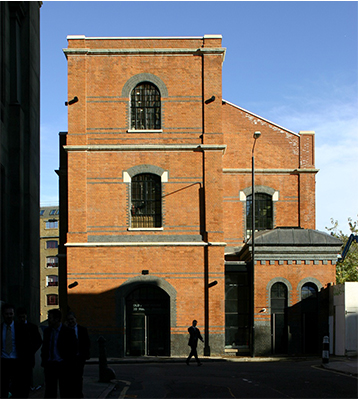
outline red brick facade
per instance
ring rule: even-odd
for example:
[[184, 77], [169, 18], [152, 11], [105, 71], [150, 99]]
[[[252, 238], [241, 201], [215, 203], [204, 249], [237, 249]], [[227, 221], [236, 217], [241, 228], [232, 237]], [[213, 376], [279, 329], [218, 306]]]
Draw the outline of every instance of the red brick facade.
[[[181, 355], [187, 353], [187, 328], [195, 317], [205, 336], [204, 354], [222, 354], [230, 346], [225, 335], [229, 319], [225, 320], [225, 275], [240, 267], [250, 275], [250, 247], [246, 231], [246, 199], [251, 193], [251, 154], [254, 132], [259, 130], [262, 134], [255, 147], [256, 191], [266, 193], [272, 201], [272, 228], [287, 227], [315, 230], [315, 191], [314, 132], [291, 132], [222, 99], [222, 65], [225, 53], [220, 36], [205, 36], [201, 38], [90, 38], [71, 36], [65, 51], [68, 62], [68, 101], [77, 96], [78, 102], [68, 105], [67, 164], [68, 197], [67, 284], [78, 282], [76, 287], [68, 290], [68, 305], [78, 313], [78, 319], [89, 327], [93, 338], [103, 335], [107, 338], [111, 356], [138, 354]], [[335, 279], [335, 270], [332, 253], [310, 257], [294, 254], [265, 257], [265, 252], [260, 251], [255, 268], [255, 323], [270, 325], [270, 311], [260, 314], [261, 309], [270, 307], [268, 290], [274, 278], [289, 282], [288, 307], [299, 303], [301, 282], [315, 282], [319, 290]], [[132, 180], [137, 176], [144, 173], [157, 176], [161, 185], [161, 226], [148, 228], [133, 228]], [[160, 91], [160, 129], [132, 129], [131, 92], [143, 82], [148, 82]], [[159, 338], [154, 326], [160, 320], [166, 330], [165, 337]], [[261, 353], [266, 353], [268, 344], [261, 342]]]

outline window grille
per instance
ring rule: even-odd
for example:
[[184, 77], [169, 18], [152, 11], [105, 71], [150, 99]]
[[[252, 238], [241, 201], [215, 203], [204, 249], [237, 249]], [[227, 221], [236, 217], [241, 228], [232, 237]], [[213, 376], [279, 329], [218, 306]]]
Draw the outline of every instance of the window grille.
[[131, 228], [157, 228], [162, 226], [161, 195], [161, 180], [160, 176], [149, 174], [140, 174], [132, 177], [131, 188]]
[[161, 128], [161, 99], [159, 90], [153, 84], [146, 82], [138, 85], [134, 88], [131, 94], [131, 129], [138, 130], [153, 130]]
[[[272, 198], [270, 195], [262, 193], [255, 193], [255, 231], [265, 230], [273, 228], [273, 207]], [[252, 232], [252, 195], [248, 195], [246, 201], [246, 219], [247, 233], [247, 237], [250, 237]]]

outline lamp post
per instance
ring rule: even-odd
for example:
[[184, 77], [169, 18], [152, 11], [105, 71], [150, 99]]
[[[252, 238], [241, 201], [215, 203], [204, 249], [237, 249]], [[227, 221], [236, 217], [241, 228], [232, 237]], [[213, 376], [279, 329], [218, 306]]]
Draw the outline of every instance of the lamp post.
[[254, 153], [256, 141], [261, 135], [262, 132], [256, 131], [253, 136], [254, 140], [252, 151], [252, 211], [252, 231], [251, 235], [252, 249], [251, 260], [252, 258], [252, 290], [251, 295], [252, 295], [251, 299], [252, 307], [252, 319], [251, 342], [251, 356], [255, 358], [255, 324], [254, 326], [255, 320], [255, 302], [254, 298], [255, 292], [255, 286], [254, 282], [255, 276], [255, 170], [254, 165], [255, 167]]

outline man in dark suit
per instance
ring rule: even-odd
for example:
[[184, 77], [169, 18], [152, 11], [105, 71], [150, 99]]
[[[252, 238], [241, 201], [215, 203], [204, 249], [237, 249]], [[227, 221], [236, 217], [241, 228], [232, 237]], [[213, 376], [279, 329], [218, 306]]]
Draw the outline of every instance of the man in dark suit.
[[59, 384], [60, 398], [73, 398], [71, 383], [73, 374], [73, 366], [78, 349], [76, 337], [74, 330], [66, 326], [61, 323], [62, 315], [60, 309], [53, 309], [48, 312], [48, 322], [49, 326], [44, 331], [42, 351], [41, 354], [45, 377], [45, 398], [57, 398], [57, 381]]
[[76, 357], [74, 365], [74, 371], [73, 378], [74, 376], [73, 386], [74, 388], [72, 393], [74, 398], [83, 398], [83, 376], [85, 363], [90, 357], [90, 341], [88, 333], [87, 328], [83, 326], [77, 324], [77, 320], [74, 312], [69, 312], [67, 315], [67, 326], [74, 330], [77, 338], [78, 344], [78, 351]]
[[22, 364], [23, 368], [22, 372], [23, 376], [22, 382], [26, 385], [28, 393], [32, 383], [32, 370], [35, 365], [35, 355], [37, 351], [41, 346], [42, 340], [38, 327], [34, 324], [28, 322], [27, 317], [27, 312], [25, 308], [22, 307], [17, 309], [17, 315], [18, 321], [23, 327], [24, 325], [25, 333], [28, 342], [24, 349], [26, 352]]
[[4, 322], [1, 325], [1, 398], [8, 398], [9, 392], [11, 392], [13, 398], [28, 398], [30, 386], [28, 378], [25, 375], [25, 370], [28, 370], [28, 365], [31, 364], [31, 355], [33, 357], [31, 337], [28, 336], [24, 325], [14, 321], [15, 313], [14, 307], [9, 304], [4, 304], [1, 309]]
[[192, 326], [188, 328], [188, 331], [190, 335], [188, 344], [191, 348], [191, 351], [186, 361], [186, 364], [189, 365], [190, 360], [192, 356], [194, 356], [198, 365], [199, 366], [203, 365], [202, 364], [199, 359], [197, 353], [197, 344], [199, 339], [203, 342], [204, 342], [199, 329], [195, 326], [197, 326], [197, 321], [193, 319]]

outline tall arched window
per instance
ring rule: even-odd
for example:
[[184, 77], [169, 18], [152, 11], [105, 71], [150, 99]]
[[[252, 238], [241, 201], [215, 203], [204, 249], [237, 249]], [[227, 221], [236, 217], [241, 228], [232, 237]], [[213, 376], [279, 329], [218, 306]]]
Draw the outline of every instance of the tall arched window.
[[143, 173], [132, 177], [131, 186], [131, 228], [157, 228], [162, 226], [162, 212], [161, 177], [157, 175], [148, 173]]
[[147, 82], [142, 82], [133, 89], [131, 95], [131, 129], [136, 130], [152, 130], [161, 129], [161, 98], [159, 90], [154, 84]]
[[[255, 193], [255, 231], [264, 230], [273, 228], [273, 209], [272, 196], [268, 194], [262, 193]], [[252, 193], [246, 197], [246, 214], [247, 236], [251, 236], [252, 228]]]
[[271, 289], [271, 313], [282, 313], [287, 307], [287, 299], [288, 301], [287, 295], [288, 289], [287, 291], [287, 286], [283, 283], [278, 282], [273, 285]]
[[278, 282], [273, 285], [271, 289], [271, 323], [272, 345], [272, 351], [274, 354], [287, 352], [287, 338], [288, 340], [287, 319], [288, 293], [287, 287], [284, 283]]
[[301, 294], [302, 302], [301, 300], [302, 323], [302, 350], [305, 354], [310, 353], [308, 354], [318, 353], [319, 349], [319, 343], [318, 316], [318, 289], [314, 283], [310, 283], [310, 282], [303, 285], [301, 289]]

